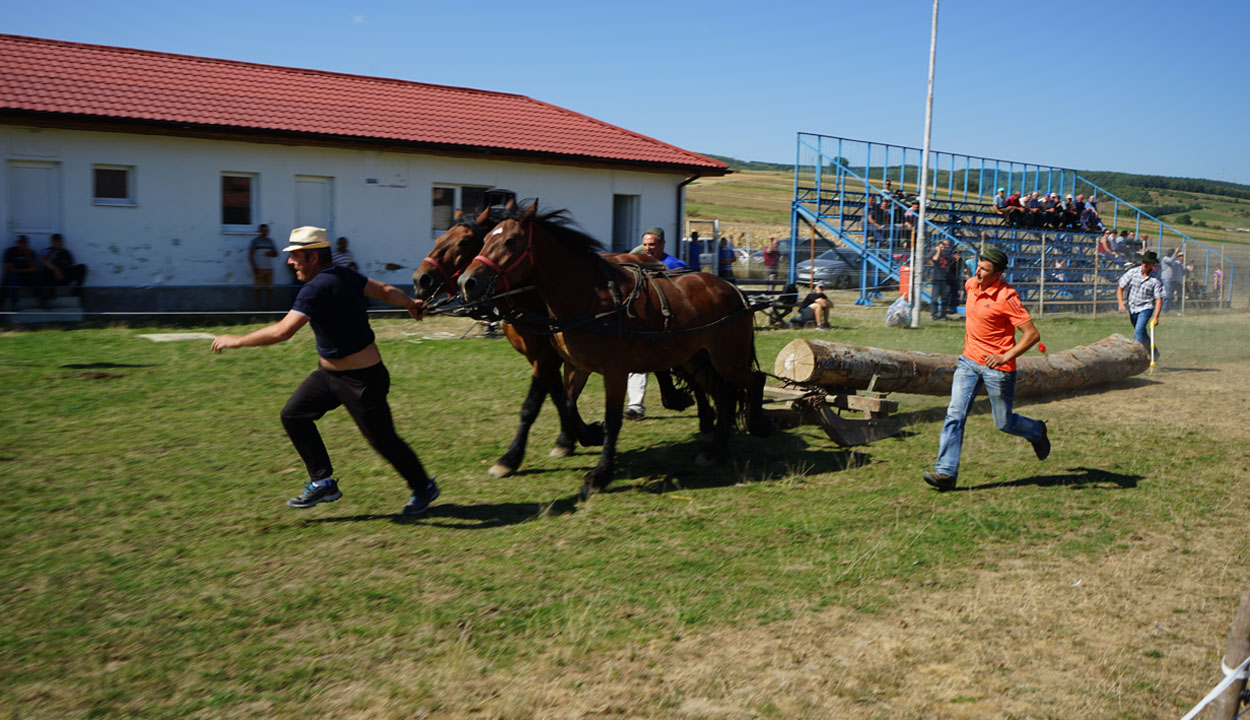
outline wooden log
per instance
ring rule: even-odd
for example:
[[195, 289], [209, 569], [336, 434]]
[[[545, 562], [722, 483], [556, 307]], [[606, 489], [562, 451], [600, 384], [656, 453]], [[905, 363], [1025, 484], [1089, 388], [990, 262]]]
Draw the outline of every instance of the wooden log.
[[[1242, 595], [1239, 608], [1228, 634], [1223, 662], [1226, 667], [1236, 668], [1250, 656], [1250, 589]], [[1247, 683], [1245, 679], [1237, 679], [1224, 692], [1212, 702], [1211, 720], [1233, 720], [1241, 704], [1240, 696]]]
[[[866, 389], [875, 374], [878, 378], [874, 387], [877, 392], [899, 392], [948, 396], [958, 357], [952, 355], [861, 347], [817, 340], [797, 339], [785, 346], [776, 357], [774, 374], [798, 383], [819, 385], [841, 391]], [[1142, 373], [1149, 367], [1149, 353], [1141, 344], [1120, 334], [1114, 334], [1095, 343], [1044, 356], [1017, 358], [1016, 397], [1035, 396], [1088, 388]]]

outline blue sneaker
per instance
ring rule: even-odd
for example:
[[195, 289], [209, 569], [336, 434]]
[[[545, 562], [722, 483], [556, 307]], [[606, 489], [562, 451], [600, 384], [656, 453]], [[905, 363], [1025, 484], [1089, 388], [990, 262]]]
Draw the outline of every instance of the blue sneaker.
[[331, 479], [323, 482], [309, 481], [305, 486], [305, 490], [300, 496], [289, 499], [286, 504], [291, 508], [302, 509], [309, 508], [319, 503], [336, 501], [342, 497], [342, 492], [338, 489], [336, 480]]
[[401, 515], [408, 516], [414, 516], [422, 514], [426, 512], [433, 501], [439, 497], [440, 490], [432, 477], [430, 479], [426, 488], [422, 493], [414, 493], [410, 498], [401, 511]]

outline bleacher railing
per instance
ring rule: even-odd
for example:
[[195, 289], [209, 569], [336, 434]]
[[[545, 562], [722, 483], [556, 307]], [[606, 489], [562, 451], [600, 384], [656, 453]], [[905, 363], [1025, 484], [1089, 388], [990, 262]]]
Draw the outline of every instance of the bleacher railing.
[[[1038, 312], [1061, 310], [1093, 312], [1115, 308], [1115, 286], [1126, 258], [1098, 252], [1098, 234], [1071, 227], [1023, 227], [1006, 225], [992, 206], [996, 191], [1049, 194], [1094, 202], [1103, 226], [1132, 233], [1138, 239], [1148, 230], [1143, 249], [1155, 249], [1162, 258], [1174, 249], [1184, 252], [1169, 302], [1183, 310], [1188, 305], [1227, 306], [1233, 290], [1234, 265], [1225, 255], [1083, 178], [1072, 169], [935, 151], [930, 152], [929, 200], [926, 206], [926, 245], [923, 269], [930, 261], [935, 243], [948, 237], [967, 259], [984, 243], [999, 245], [1011, 258], [1006, 278]], [[898, 221], [907, 208], [890, 190], [911, 200], [918, 186], [922, 149], [806, 133], [798, 133], [791, 224], [791, 238], [798, 238], [802, 229], [831, 236], [859, 254], [861, 270], [860, 304], [871, 304], [882, 286], [898, 281], [900, 268], [910, 261], [911, 226]], [[888, 223], [880, 232], [867, 221], [872, 196], [888, 200]], [[791, 283], [796, 280], [796, 257], [789, 258]]]

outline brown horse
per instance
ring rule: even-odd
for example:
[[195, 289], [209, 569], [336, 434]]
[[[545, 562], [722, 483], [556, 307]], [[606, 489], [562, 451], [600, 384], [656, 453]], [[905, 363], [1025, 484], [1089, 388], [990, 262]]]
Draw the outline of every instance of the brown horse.
[[[588, 373], [577, 373], [567, 367], [561, 380], [562, 359], [553, 346], [549, 334], [526, 332], [524, 325], [504, 322], [503, 331], [510, 344], [530, 362], [532, 370], [530, 388], [522, 405], [520, 424], [510, 446], [488, 471], [494, 478], [512, 475], [523, 461], [530, 429], [537, 418], [545, 395], [550, 395], [560, 420], [561, 431], [550, 455], [560, 457], [572, 454], [577, 443], [587, 446], [603, 444], [603, 433], [601, 424], [586, 424], [577, 410], [576, 399], [585, 383]], [[427, 300], [445, 292], [449, 294], [459, 291], [456, 281], [461, 273], [482, 249], [484, 236], [504, 217], [521, 215], [511, 200], [507, 206], [483, 209], [476, 217], [457, 211], [453, 226], [438, 238], [433, 249], [413, 274], [414, 295], [421, 299]], [[514, 311], [518, 308], [528, 313], [545, 313], [545, 307], [534, 292], [529, 292], [496, 301], [497, 311]], [[689, 406], [689, 398], [677, 391], [666, 373], [656, 373], [665, 408], [680, 410]], [[710, 432], [714, 420], [702, 394], [696, 393], [700, 406], [701, 424]], [[616, 257], [637, 262], [651, 262], [650, 257], [625, 255]]]
[[648, 273], [603, 260], [600, 243], [573, 227], [564, 210], [538, 214], [536, 200], [517, 218], [506, 218], [487, 234], [484, 249], [460, 276], [460, 288], [467, 301], [489, 296], [501, 281], [505, 291], [523, 284], [533, 284], [551, 319], [552, 342], [566, 362], [581, 370], [601, 373], [605, 390], [604, 444], [599, 464], [587, 476], [581, 492], [587, 494], [608, 485], [613, 475], [615, 448], [621, 424], [627, 373], [651, 372], [681, 365], [715, 399], [716, 419], [712, 440], [696, 460], [705, 465], [727, 457], [730, 432], [740, 403], [745, 407], [750, 433], [767, 436], [773, 427], [762, 411], [763, 375], [755, 369], [753, 313], [734, 285], [707, 273]]

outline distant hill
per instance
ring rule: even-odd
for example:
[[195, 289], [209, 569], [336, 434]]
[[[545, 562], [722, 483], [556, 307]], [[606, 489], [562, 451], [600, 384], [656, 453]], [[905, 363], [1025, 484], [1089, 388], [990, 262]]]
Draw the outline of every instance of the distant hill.
[[794, 167], [793, 164], [775, 163], [756, 161], [746, 161], [731, 157], [710, 153], [701, 153], [702, 155], [727, 163], [732, 170], [758, 170], [781, 171], [793, 171]]

